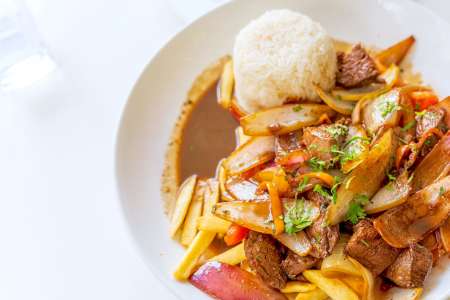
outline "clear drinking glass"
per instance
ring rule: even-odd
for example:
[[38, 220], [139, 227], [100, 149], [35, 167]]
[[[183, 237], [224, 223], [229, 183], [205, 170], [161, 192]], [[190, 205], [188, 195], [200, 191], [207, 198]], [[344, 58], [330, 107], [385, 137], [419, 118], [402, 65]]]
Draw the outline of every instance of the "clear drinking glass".
[[56, 68], [56, 64], [51, 58], [42, 41], [39, 36], [31, 16], [24, 3], [20, 0], [0, 0], [0, 89], [6, 90], [20, 88], [31, 84], [41, 79], [50, 73]]

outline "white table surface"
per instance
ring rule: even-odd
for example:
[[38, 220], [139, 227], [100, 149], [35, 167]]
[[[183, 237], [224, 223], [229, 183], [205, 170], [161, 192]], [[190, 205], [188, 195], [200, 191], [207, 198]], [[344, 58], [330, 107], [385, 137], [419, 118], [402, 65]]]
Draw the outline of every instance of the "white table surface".
[[[0, 135], [2, 142], [0, 149], [0, 278], [0, 299], [58, 300], [63, 299], [173, 299], [172, 295], [153, 276], [140, 258], [129, 235], [116, 194], [114, 172], [114, 143], [120, 115], [130, 89], [145, 65], [167, 39], [186, 24], [186, 18], [181, 17], [168, 2], [160, 0], [70, 0], [27, 0], [28, 4], [37, 26], [58, 64], [58, 71], [44, 81], [32, 87], [16, 92], [0, 92]], [[421, 0], [426, 4], [450, 20], [450, 4], [445, 0]]]

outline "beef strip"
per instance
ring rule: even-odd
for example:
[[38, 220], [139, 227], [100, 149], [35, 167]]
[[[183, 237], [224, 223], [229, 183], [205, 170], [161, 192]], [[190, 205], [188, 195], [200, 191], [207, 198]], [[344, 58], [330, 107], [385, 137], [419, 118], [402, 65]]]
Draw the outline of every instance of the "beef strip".
[[416, 136], [419, 138], [427, 131], [433, 128], [437, 128], [442, 129], [445, 127], [444, 119], [445, 115], [445, 111], [437, 107], [431, 107], [421, 116], [416, 116], [416, 123], [417, 121], [416, 130]]
[[300, 256], [289, 250], [288, 251], [287, 257], [283, 260], [281, 265], [284, 271], [287, 275], [289, 279], [294, 280], [299, 279], [303, 271], [309, 269], [317, 263], [318, 259], [314, 257], [310, 256]]
[[400, 249], [392, 247], [385, 242], [374, 228], [371, 221], [367, 219], [363, 219], [354, 226], [354, 232], [345, 249], [346, 254], [357, 260], [368, 269], [371, 270], [374, 275], [378, 275], [384, 271], [390, 264], [392, 264], [400, 252]]
[[321, 160], [326, 161], [330, 161], [335, 156], [331, 153], [331, 149], [333, 146], [338, 144], [338, 142], [332, 135], [328, 130], [335, 125], [323, 125], [315, 127], [308, 127], [303, 130], [302, 144], [304, 144], [308, 151], [311, 157], [316, 157]]
[[325, 224], [325, 212], [323, 211], [318, 219], [310, 226], [305, 229], [305, 233], [306, 233], [310, 241], [312, 246], [312, 250], [310, 255], [317, 258], [324, 258], [329, 255], [330, 255], [336, 244], [339, 238], [339, 225], [327, 226]]
[[274, 288], [280, 289], [284, 287], [287, 281], [287, 278], [281, 266], [282, 254], [279, 248], [280, 247], [276, 241], [272, 236], [252, 231], [250, 231], [244, 242], [244, 248], [246, 256], [250, 266], [265, 283]]
[[374, 81], [379, 73], [373, 60], [366, 51], [359, 43], [352, 48], [351, 52], [347, 54], [343, 53], [338, 53], [337, 60], [338, 58], [338, 71], [336, 80], [338, 84], [346, 88], [349, 88], [362, 86]]
[[284, 135], [276, 136], [275, 143], [275, 150], [277, 157], [280, 157], [285, 155], [289, 153], [290, 152], [297, 150], [301, 148], [300, 140], [301, 136], [301, 131], [295, 131]]
[[423, 286], [424, 282], [431, 270], [433, 261], [432, 254], [427, 248], [418, 244], [412, 244], [409, 248], [402, 251], [392, 265], [390, 265], [386, 271], [386, 277], [399, 286], [405, 288], [414, 288]]

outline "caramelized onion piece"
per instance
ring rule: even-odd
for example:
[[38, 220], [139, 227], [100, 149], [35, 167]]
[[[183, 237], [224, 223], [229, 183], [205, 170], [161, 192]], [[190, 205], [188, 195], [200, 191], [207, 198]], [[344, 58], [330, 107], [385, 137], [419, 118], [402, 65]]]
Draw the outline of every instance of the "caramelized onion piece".
[[274, 149], [275, 145], [275, 139], [272, 135], [268, 137], [254, 137], [239, 147], [224, 161], [223, 165], [229, 175], [233, 175], [242, 173], [273, 159], [275, 155]]
[[369, 103], [365, 106], [362, 112], [362, 118], [366, 129], [370, 132], [375, 133], [378, 129], [382, 127], [386, 128], [395, 127], [399, 123], [400, 117], [400, 89], [394, 89], [381, 95], [374, 99]]
[[426, 234], [436, 229], [445, 222], [450, 214], [450, 176], [448, 176], [428, 186], [409, 197], [407, 201], [403, 204], [387, 211], [374, 220], [374, 226], [386, 242], [394, 247], [401, 248], [407, 247], [409, 244], [417, 242], [423, 239]]
[[376, 213], [392, 208], [401, 204], [405, 202], [411, 190], [408, 180], [408, 176], [407, 172], [403, 172], [395, 181], [389, 183], [380, 189], [374, 196], [370, 201], [364, 208], [367, 213], [370, 214]]
[[285, 233], [278, 235], [274, 236], [277, 240], [292, 251], [298, 255], [303, 256], [305, 256], [309, 254], [311, 250], [312, 246], [309, 240], [304, 231], [300, 231], [294, 234], [289, 234]]
[[327, 210], [327, 220], [328, 224], [333, 225], [337, 224], [345, 219], [350, 203], [359, 195], [365, 195], [370, 198], [375, 194], [380, 187], [382, 182], [386, 175], [385, 172], [389, 165], [395, 150], [396, 141], [392, 129], [388, 129], [370, 151], [366, 159], [360, 164], [346, 177], [344, 181], [339, 187], [337, 191], [337, 199], [335, 203], [331, 203]]
[[285, 105], [260, 111], [246, 116], [240, 119], [241, 125], [245, 134], [252, 136], [259, 136], [282, 135], [299, 129], [305, 127], [319, 124], [321, 120], [321, 116], [324, 114], [331, 116], [335, 115], [333, 111], [329, 106], [318, 104], [289, 104]]
[[442, 178], [448, 174], [450, 170], [450, 132], [441, 138], [431, 151], [419, 164], [416, 168], [413, 174], [413, 178], [411, 184], [413, 192], [417, 191], [429, 185], [439, 179]]
[[316, 92], [323, 101], [330, 107], [334, 110], [344, 115], [351, 115], [354, 108], [355, 108], [355, 104], [351, 102], [345, 101], [340, 100], [322, 90], [319, 86], [315, 86], [315, 90]]
[[376, 60], [385, 66], [388, 66], [392, 64], [400, 64], [403, 59], [406, 55], [413, 44], [414, 44], [415, 40], [414, 36], [411, 35], [405, 39], [380, 52], [376, 56]]

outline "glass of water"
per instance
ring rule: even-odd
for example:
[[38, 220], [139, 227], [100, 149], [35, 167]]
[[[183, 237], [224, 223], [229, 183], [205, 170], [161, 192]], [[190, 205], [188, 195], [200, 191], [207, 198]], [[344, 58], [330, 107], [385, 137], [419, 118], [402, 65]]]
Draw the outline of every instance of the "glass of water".
[[19, 88], [27, 86], [45, 77], [55, 69], [56, 65], [50, 56], [38, 34], [32, 18], [24, 3], [20, 0], [0, 0], [0, 89], [7, 90]]

